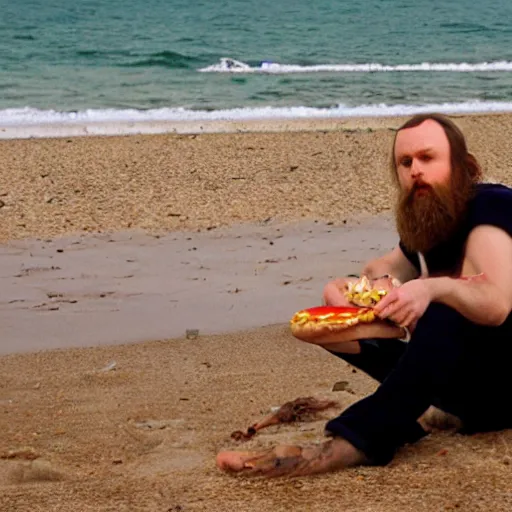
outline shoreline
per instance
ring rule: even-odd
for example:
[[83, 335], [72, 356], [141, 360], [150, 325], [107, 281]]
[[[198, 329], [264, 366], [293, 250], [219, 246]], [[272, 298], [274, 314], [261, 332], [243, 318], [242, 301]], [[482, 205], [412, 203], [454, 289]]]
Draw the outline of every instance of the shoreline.
[[[374, 129], [395, 129], [413, 114], [401, 115], [341, 116], [281, 117], [277, 117], [231, 120], [227, 119], [209, 120], [167, 120], [135, 121], [131, 120], [113, 121], [86, 121], [22, 124], [24, 125], [0, 125], [0, 140], [46, 139], [76, 137], [117, 137], [137, 135], [184, 135], [277, 132], [357, 130]], [[445, 113], [450, 117], [457, 119], [478, 117], [512, 116], [510, 111], [492, 111], [488, 112], [461, 112]]]

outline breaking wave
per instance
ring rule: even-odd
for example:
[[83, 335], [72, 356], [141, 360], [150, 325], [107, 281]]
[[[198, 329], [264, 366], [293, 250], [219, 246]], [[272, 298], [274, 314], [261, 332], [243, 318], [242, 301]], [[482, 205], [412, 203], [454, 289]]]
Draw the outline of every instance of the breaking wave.
[[409, 64], [387, 65], [378, 63], [346, 64], [323, 64], [309, 65], [285, 64], [268, 61], [262, 61], [255, 65], [223, 56], [218, 63], [198, 69], [199, 72], [226, 73], [266, 73], [275, 74], [324, 72], [337, 73], [419, 72], [512, 72], [512, 61], [502, 61], [471, 63], [433, 63], [427, 62], [415, 64]]

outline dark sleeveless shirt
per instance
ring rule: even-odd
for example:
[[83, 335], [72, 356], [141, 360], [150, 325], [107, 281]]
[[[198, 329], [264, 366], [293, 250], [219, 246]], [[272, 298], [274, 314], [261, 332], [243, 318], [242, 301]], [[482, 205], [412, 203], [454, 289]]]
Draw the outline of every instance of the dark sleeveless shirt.
[[[452, 275], [460, 269], [467, 239], [471, 231], [479, 225], [492, 225], [502, 229], [512, 236], [512, 188], [499, 184], [482, 183], [477, 185], [476, 193], [470, 201], [466, 215], [458, 230], [447, 240], [424, 254], [425, 260], [430, 276], [441, 275]], [[409, 251], [400, 240], [399, 245], [404, 254], [420, 273], [420, 263], [417, 253]]]

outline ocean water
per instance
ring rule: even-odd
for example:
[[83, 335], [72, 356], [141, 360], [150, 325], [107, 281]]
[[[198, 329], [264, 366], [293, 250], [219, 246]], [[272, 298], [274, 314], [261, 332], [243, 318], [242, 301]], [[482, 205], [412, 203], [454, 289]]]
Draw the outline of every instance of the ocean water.
[[425, 2], [403, 0], [215, 0], [0, 0], [0, 127], [97, 122], [105, 123], [220, 119], [225, 120], [407, 114], [424, 110], [455, 112], [512, 111], [512, 0], [432, 0]]

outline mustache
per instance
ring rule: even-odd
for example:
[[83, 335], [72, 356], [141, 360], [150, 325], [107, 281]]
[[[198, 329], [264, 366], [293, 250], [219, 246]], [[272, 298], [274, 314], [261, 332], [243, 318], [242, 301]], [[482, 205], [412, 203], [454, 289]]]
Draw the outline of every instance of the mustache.
[[425, 182], [419, 181], [415, 181], [417, 182], [414, 182], [411, 188], [411, 194], [419, 189], [422, 189], [433, 190], [433, 187], [429, 184]]
[[415, 199], [417, 190], [422, 190], [426, 190], [432, 195], [437, 196], [435, 188], [431, 185], [425, 182], [421, 181], [415, 181], [412, 185], [410, 189], [406, 191], [403, 191], [402, 195], [403, 201], [409, 204], [413, 203]]
[[453, 200], [450, 186], [436, 185], [432, 185], [422, 181], [415, 181], [409, 190], [403, 194], [401, 204], [402, 202], [403, 207], [413, 207], [417, 200], [416, 193], [419, 190], [427, 190], [430, 203], [450, 218], [454, 218], [455, 214]]

